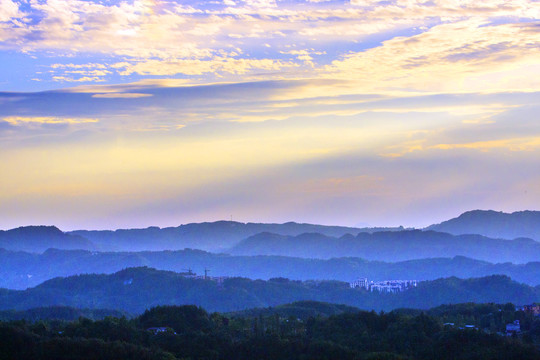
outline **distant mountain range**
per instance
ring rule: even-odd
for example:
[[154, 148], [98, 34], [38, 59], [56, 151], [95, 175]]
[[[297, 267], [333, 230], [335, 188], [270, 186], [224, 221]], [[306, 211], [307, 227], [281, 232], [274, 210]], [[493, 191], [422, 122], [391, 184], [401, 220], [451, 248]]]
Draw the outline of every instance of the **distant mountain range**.
[[165, 228], [151, 227], [144, 229], [127, 229], [112, 231], [92, 231], [82, 230], [69, 232], [69, 234], [85, 237], [103, 251], [141, 251], [178, 250], [186, 248], [192, 248], [215, 252], [223, 252], [246, 238], [262, 232], [270, 232], [285, 235], [294, 236], [306, 233], [317, 233], [333, 237], [338, 237], [348, 234], [357, 234], [361, 232], [392, 231], [404, 230], [400, 228], [359, 228], [305, 224], [290, 222], [281, 224], [244, 223], [229, 221], [219, 221], [215, 222], [195, 223]]
[[0, 289], [0, 309], [24, 310], [40, 306], [50, 306], [57, 305], [93, 309], [105, 308], [125, 311], [136, 314], [156, 305], [175, 304], [192, 304], [203, 307], [211, 311], [232, 311], [258, 307], [268, 307], [303, 300], [312, 300], [343, 304], [360, 308], [386, 311], [397, 308], [406, 308], [426, 309], [443, 304], [469, 302], [485, 302], [527, 304], [540, 300], [540, 287], [535, 288], [515, 282], [504, 276], [494, 276], [464, 280], [453, 278], [442, 279], [420, 283], [416, 288], [396, 294], [383, 294], [350, 288], [348, 283], [335, 281], [318, 281], [302, 282], [279, 278], [266, 281], [241, 278], [226, 279], [223, 283], [207, 280], [187, 278], [177, 273], [146, 268], [131, 268], [109, 275], [83, 275], [65, 278], [52, 279], [36, 287], [22, 291]]
[[356, 236], [348, 234], [339, 238], [335, 238], [320, 234], [303, 234], [296, 236], [287, 236], [269, 233], [263, 233], [255, 235], [244, 240], [229, 250], [228, 253], [247, 256], [262, 255], [275, 255], [325, 259], [337, 257], [353, 256], [371, 260], [392, 261], [401, 261], [413, 259], [445, 257], [451, 257], [459, 255], [492, 262], [505, 262], [522, 263], [540, 260], [540, 243], [531, 239], [521, 238], [514, 240], [508, 240], [488, 238], [480, 235], [454, 235], [433, 231], [411, 230], [404, 230], [395, 232], [360, 233]]
[[464, 213], [458, 217], [438, 224], [430, 226], [426, 229], [458, 235], [467, 234], [480, 234], [488, 237], [510, 239], [525, 237], [531, 238], [540, 241], [540, 211], [521, 211], [512, 213], [508, 213], [492, 211], [475, 210]]
[[148, 266], [163, 270], [169, 270], [180, 272], [191, 270], [203, 275], [205, 268], [210, 270], [209, 274], [216, 276], [241, 276], [256, 279], [267, 279], [281, 276], [296, 280], [308, 280], [313, 279], [351, 281], [359, 277], [367, 277], [371, 280], [378, 280], [407, 278], [421, 280], [431, 280], [443, 277], [457, 276], [462, 278], [477, 277], [499, 274], [507, 275], [516, 280], [531, 285], [540, 285], [540, 262], [532, 262], [525, 264], [500, 263], [496, 264], [464, 257], [421, 259], [391, 263], [378, 261], [371, 261], [359, 258], [309, 259], [278, 256], [236, 256], [209, 253], [198, 250], [189, 250], [154, 252], [112, 252], [104, 253], [75, 250], [49, 250], [42, 254], [36, 254], [0, 250], [0, 287], [15, 289], [24, 289], [35, 286], [54, 277], [75, 275], [89, 273], [102, 273], [109, 274], [130, 267]]
[[398, 228], [357, 228], [294, 223], [272, 224], [243, 223], [228, 221], [190, 224], [167, 228], [130, 229], [111, 231], [93, 231], [81, 230], [64, 233], [54, 226], [29, 226], [0, 232], [0, 248], [9, 250], [41, 253], [50, 248], [69, 250], [76, 249], [95, 251], [120, 251], [127, 252], [178, 250], [190, 248], [214, 252], [248, 256], [273, 255], [326, 259], [337, 257], [357, 257], [370, 260], [399, 261], [414, 259], [463, 256], [496, 263], [501, 262], [524, 263], [540, 260], [540, 243], [523, 235], [540, 238], [540, 212], [526, 211], [510, 214], [478, 210], [465, 213], [458, 217], [422, 230]]

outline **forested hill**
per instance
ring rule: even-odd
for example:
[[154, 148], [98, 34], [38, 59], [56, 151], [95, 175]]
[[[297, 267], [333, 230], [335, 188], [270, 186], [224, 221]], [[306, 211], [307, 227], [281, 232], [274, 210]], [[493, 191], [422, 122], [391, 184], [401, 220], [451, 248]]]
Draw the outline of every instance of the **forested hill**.
[[43, 255], [0, 250], [0, 288], [21, 289], [32, 287], [52, 278], [89, 273], [101, 273], [110, 274], [129, 267], [149, 266], [159, 269], [180, 272], [190, 269], [202, 275], [205, 268], [210, 269], [210, 275], [221, 276], [240, 276], [256, 279], [267, 279], [275, 277], [284, 277], [296, 280], [307, 280], [311, 279], [351, 281], [358, 277], [367, 277], [371, 280], [380, 280], [405, 277], [420, 280], [431, 280], [439, 278], [454, 276], [462, 278], [479, 277], [497, 274], [504, 274], [517, 281], [531, 285], [540, 285], [540, 262], [521, 264], [501, 263], [495, 264], [463, 257], [423, 259], [392, 263], [366, 260], [359, 258], [311, 259], [274, 256], [235, 256], [192, 250], [128, 253], [130, 252], [110, 253], [79, 251], [48, 250]]
[[310, 300], [304, 300], [272, 307], [256, 308], [233, 312], [227, 313], [228, 316], [235, 317], [249, 317], [272, 316], [278, 315], [279, 317], [286, 318], [292, 317], [296, 319], [306, 320], [312, 317], [325, 317], [348, 313], [352, 313], [360, 311], [358, 308], [341, 304], [336, 304]]
[[527, 237], [540, 241], [540, 211], [522, 211], [511, 213], [498, 212], [490, 210], [475, 210], [464, 213], [458, 217], [443, 222], [439, 224], [431, 225], [426, 229], [450, 233], [458, 235], [463, 234], [480, 234], [489, 237], [511, 239], [522, 237]]
[[356, 234], [363, 232], [402, 230], [402, 228], [357, 228], [337, 226], [328, 226], [290, 222], [281, 224], [247, 223], [228, 221], [218, 221], [216, 222], [193, 223], [167, 228], [151, 227], [143, 229], [122, 229], [114, 231], [92, 231], [82, 230], [70, 232], [72, 234], [83, 236], [97, 245], [101, 250], [112, 251], [176, 250], [187, 248], [192, 248], [210, 251], [221, 251], [235, 245], [242, 240], [250, 236], [263, 232], [270, 232], [278, 234], [295, 236], [304, 233], [318, 233], [329, 236], [337, 237], [347, 234]]
[[453, 235], [441, 232], [414, 230], [405, 230], [393, 232], [360, 233], [356, 236], [346, 235], [339, 238], [330, 237], [320, 234], [303, 234], [296, 236], [287, 236], [269, 233], [261, 233], [246, 239], [231, 249], [229, 253], [237, 255], [278, 255], [311, 258], [328, 258], [350, 256], [359, 257], [371, 260], [392, 261], [400, 261], [414, 259], [446, 257], [451, 257], [459, 255], [492, 262], [505, 262], [522, 263], [540, 260], [540, 243], [530, 239], [521, 238], [514, 240], [508, 240], [488, 238], [480, 235]]
[[364, 309], [389, 310], [396, 308], [428, 308], [447, 303], [470, 302], [488, 302], [525, 304], [540, 300], [539, 289], [520, 284], [504, 276], [495, 276], [465, 280], [455, 278], [441, 279], [422, 283], [416, 288], [397, 294], [383, 294], [350, 288], [348, 283], [335, 281], [292, 281], [282, 278], [272, 279], [268, 281], [234, 278], [226, 279], [223, 283], [207, 280], [186, 278], [177, 273], [145, 268], [131, 268], [109, 275], [84, 275], [50, 280], [36, 287], [24, 291], [4, 290], [0, 291], [0, 309], [10, 309], [21, 310], [41, 306], [61, 305], [82, 308], [101, 308], [122, 310], [132, 313], [139, 313], [153, 306], [165, 304], [194, 304], [212, 311], [232, 311], [250, 308], [272, 306], [302, 300], [313, 300], [344, 304]]

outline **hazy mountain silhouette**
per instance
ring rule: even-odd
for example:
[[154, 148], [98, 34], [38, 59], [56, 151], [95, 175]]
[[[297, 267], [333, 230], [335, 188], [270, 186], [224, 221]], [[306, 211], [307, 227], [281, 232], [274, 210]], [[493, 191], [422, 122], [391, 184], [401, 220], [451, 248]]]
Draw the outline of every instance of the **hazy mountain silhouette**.
[[50, 280], [34, 288], [22, 291], [0, 289], [0, 309], [9, 309], [22, 310], [42, 306], [60, 305], [81, 308], [103, 308], [121, 310], [133, 313], [140, 313], [150, 307], [168, 304], [172, 305], [191, 304], [204, 307], [210, 311], [232, 311], [258, 307], [275, 306], [302, 300], [312, 300], [343, 304], [363, 309], [388, 310], [404, 307], [426, 309], [442, 304], [468, 302], [485, 302], [525, 304], [540, 300], [539, 287], [535, 288], [518, 283], [505, 276], [494, 276], [464, 280], [456, 278], [441, 279], [422, 283], [416, 288], [397, 294], [383, 294], [350, 288], [348, 283], [335, 281], [292, 281], [283, 278], [271, 279], [267, 281], [238, 278], [227, 279], [221, 284], [214, 281], [187, 278], [177, 273], [146, 268], [131, 268], [109, 275], [84, 275]]
[[480, 234], [489, 237], [511, 239], [522, 237], [527, 237], [540, 241], [540, 211], [522, 211], [511, 213], [498, 212], [490, 210], [476, 210], [463, 213], [459, 217], [448, 220], [441, 223], [432, 225], [425, 229], [445, 232], [457, 235], [466, 234]]
[[[521, 262], [533, 260], [510, 257], [483, 257], [467, 252], [468, 248], [462, 244], [464, 241], [479, 246], [483, 239], [479, 237], [465, 239], [461, 238], [447, 238], [447, 242], [455, 242], [447, 246], [460, 247], [449, 254], [443, 253], [422, 254], [423, 250], [432, 249], [434, 242], [441, 242], [443, 236], [431, 233], [427, 237], [415, 232], [405, 230], [401, 227], [395, 228], [361, 228], [294, 223], [290, 222], [282, 224], [245, 223], [229, 221], [212, 222], [195, 223], [165, 228], [151, 227], [143, 229], [126, 229], [97, 231], [79, 230], [66, 233], [62, 233], [58, 228], [49, 226], [30, 226], [0, 232], [0, 248], [36, 252], [41, 252], [49, 248], [72, 249], [97, 249], [103, 251], [141, 251], [180, 250], [186, 248], [193, 248], [216, 252], [231, 251], [235, 254], [274, 254], [322, 258], [351, 255], [372, 259], [381, 259], [393, 261], [414, 258], [462, 255], [492, 261], [510, 261]], [[466, 212], [457, 218], [426, 228], [455, 235], [478, 234], [488, 237], [510, 239], [526, 237], [540, 240], [540, 211], [525, 211], [508, 214], [491, 211], [476, 211]], [[384, 252], [385, 257], [377, 257], [372, 254], [363, 254], [356, 251], [380, 251], [375, 242], [385, 243], [390, 245]], [[527, 249], [529, 240], [521, 239], [522, 247]], [[427, 238], [435, 239], [429, 244], [424, 244]], [[364, 247], [359, 247], [359, 242], [364, 243]], [[290, 249], [292, 253], [287, 253], [285, 249]], [[406, 244], [405, 254], [402, 247]], [[349, 253], [350, 245], [353, 252]]]
[[78, 230], [69, 233], [85, 237], [97, 245], [101, 250], [110, 251], [178, 250], [186, 248], [194, 248], [209, 251], [222, 251], [235, 245], [242, 240], [250, 236], [263, 232], [271, 232], [277, 234], [294, 236], [308, 232], [319, 233], [325, 235], [338, 237], [348, 233], [357, 234], [361, 232], [368, 232], [400, 230], [403, 228], [359, 228], [305, 224], [290, 222], [281, 224], [244, 223], [229, 221], [219, 221], [215, 222], [194, 223], [167, 228], [151, 227], [144, 229], [122, 229], [114, 231], [96, 231]]
[[95, 246], [92, 242], [76, 234], [66, 234], [54, 226], [26, 226], [4, 231], [0, 231], [0, 248], [17, 251], [38, 252], [42, 252], [49, 248], [66, 249], [77, 249], [94, 250]]
[[540, 259], [540, 243], [531, 239], [521, 238], [514, 240], [508, 240], [488, 238], [480, 235], [454, 235], [432, 231], [410, 230], [392, 232], [359, 233], [356, 237], [349, 235], [336, 238], [318, 234], [303, 234], [296, 236], [285, 236], [268, 233], [263, 233], [247, 238], [226, 252], [237, 255], [277, 255], [310, 258], [327, 258], [351, 256], [372, 260], [391, 261], [401, 261], [413, 259], [445, 257], [451, 257], [459, 255], [492, 262], [504, 262], [523, 263]]

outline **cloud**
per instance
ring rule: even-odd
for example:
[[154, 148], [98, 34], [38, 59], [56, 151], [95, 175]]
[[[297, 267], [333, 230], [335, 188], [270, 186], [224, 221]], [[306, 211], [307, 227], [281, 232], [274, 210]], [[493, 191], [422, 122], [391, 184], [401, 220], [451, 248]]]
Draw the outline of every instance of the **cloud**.
[[0, 133], [2, 132], [11, 131], [9, 130], [14, 130], [15, 128], [12, 124], [6, 121], [0, 121]]
[[[531, 68], [536, 66], [536, 60], [540, 54], [540, 32], [530, 32], [531, 24], [505, 24], [493, 26], [484, 26], [485, 22], [474, 20], [468, 20], [455, 23], [439, 25], [421, 34], [410, 37], [397, 37], [384, 42], [382, 46], [356, 53], [346, 55], [342, 60], [335, 60], [327, 69], [333, 77], [353, 78], [362, 81], [362, 86], [368, 89], [380, 89], [394, 87], [433, 91], [490, 91], [516, 89], [523, 89], [523, 85], [511, 80], [525, 79]], [[540, 83], [525, 81], [526, 88], [535, 89], [540, 88]], [[486, 83], [480, 79], [489, 74], [493, 76], [494, 81]]]
[[106, 65], [98, 63], [75, 64], [70, 63], [64, 64], [56, 63], [58, 64], [52, 64], [50, 67], [53, 69], [59, 69], [57, 68], [66, 69], [106, 69]]
[[109, 98], [107, 99], [123, 98], [128, 99], [133, 98], [137, 98], [148, 97], [153, 96], [153, 94], [135, 93], [103, 93], [99, 94], [93, 94], [92, 97], [95, 98]]
[[86, 118], [71, 118], [49, 117], [29, 117], [13, 116], [8, 117], [4, 117], [3, 120], [9, 124], [16, 125], [28, 123], [51, 124], [70, 124], [91, 123], [95, 123], [99, 121], [98, 119]]
[[0, 0], [0, 22], [7, 22], [15, 18], [20, 18], [22, 15], [19, 10], [19, 6], [14, 2], [11, 0]]
[[146, 79], [135, 82], [120, 84], [104, 84], [102, 85], [98, 84], [74, 86], [67, 89], [63, 89], [64, 92], [71, 93], [118, 93], [141, 90], [174, 87], [179, 87], [184, 85], [188, 85], [192, 82], [187, 79]]
[[160, 1], [34, 0], [26, 1], [0, 0], [0, 51], [4, 51], [2, 85], [13, 92], [0, 92], [0, 160], [8, 176], [0, 178], [0, 216], [4, 219], [31, 215], [37, 220], [67, 219], [64, 224], [96, 224], [122, 218], [126, 225], [177, 225], [180, 221], [218, 219], [234, 210], [235, 217], [256, 221], [288, 221], [292, 219], [315, 222], [391, 224], [416, 224], [446, 211], [450, 217], [471, 207], [519, 208], [538, 205], [540, 194], [532, 190], [540, 178], [537, 164], [540, 136], [537, 122], [540, 63], [539, 2], [527, 0], [335, 1], [200, 1], [176, 2]]
[[536, 137], [529, 137], [513, 139], [507, 139], [466, 143], [440, 144], [432, 146], [431, 148], [447, 150], [454, 149], [460, 149], [464, 148], [469, 149], [478, 149], [484, 151], [496, 148], [504, 148], [513, 151], [532, 151], [540, 148], [540, 137]]
[[57, 82], [100, 82], [104, 81], [104, 79], [100, 77], [96, 76], [84, 76], [76, 78], [75, 77], [65, 76], [53, 76], [53, 80]]
[[[237, 81], [239, 75], [262, 79], [326, 78], [356, 80], [358, 88], [367, 91], [375, 89], [433, 90], [441, 88], [454, 90], [465, 82], [471, 91], [480, 91], [480, 84], [487, 84], [486, 77], [495, 79], [495, 89], [538, 89], [538, 82], [525, 75], [537, 66], [538, 39], [537, 20], [540, 16], [540, 4], [525, 0], [463, 1], [457, 2], [445, 0], [396, 2], [392, 1], [311, 2], [240, 1], [228, 2], [195, 2], [180, 4], [162, 1], [105, 2], [91, 1], [30, 1], [25, 7], [26, 14], [20, 13], [19, 4], [11, 0], [2, 0], [2, 19], [16, 19], [0, 23], [1, 48], [39, 57], [44, 55], [55, 58], [49, 80], [45, 75], [36, 77], [44, 81], [77, 82], [101, 82], [126, 77], [130, 81], [152, 76], [189, 77], [195, 82]], [[83, 65], [76, 61], [80, 57], [92, 57], [93, 61]]]
[[142, 75], [174, 75], [178, 74], [193, 75], [202, 75], [208, 73], [218, 74], [223, 73], [242, 75], [254, 70], [259, 71], [276, 71], [297, 66], [293, 63], [270, 59], [237, 59], [216, 57], [208, 60], [179, 60], [169, 61], [151, 60], [132, 64], [124, 62], [120, 64], [116, 64], [116, 68], [120, 69], [120, 75], [130, 75], [134, 73]]
[[[112, 219], [128, 226], [176, 225], [180, 222], [217, 219], [224, 213], [246, 221], [300, 221], [353, 224], [361, 220], [374, 224], [416, 225], [430, 222], [448, 210], [452, 215], [473, 206], [507, 209], [532, 205], [540, 200], [537, 195], [521, 196], [540, 176], [537, 165], [539, 131], [536, 122], [538, 92], [408, 94], [336, 94], [332, 89], [350, 86], [348, 81], [269, 81], [204, 85], [189, 85], [181, 81], [149, 80], [130, 84], [81, 86], [74, 89], [29, 93], [0, 93], [0, 118], [3, 122], [0, 160], [9, 176], [0, 178], [0, 214], [6, 219], [28, 219], [78, 225], [104, 226]], [[124, 98], [130, 94], [152, 95], [131, 99]]]

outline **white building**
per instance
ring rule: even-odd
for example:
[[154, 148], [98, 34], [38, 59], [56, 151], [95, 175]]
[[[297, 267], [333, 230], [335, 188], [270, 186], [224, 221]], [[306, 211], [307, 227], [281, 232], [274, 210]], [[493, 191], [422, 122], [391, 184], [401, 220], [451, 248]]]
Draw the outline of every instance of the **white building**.
[[417, 280], [387, 280], [374, 282], [374, 281], [369, 282], [367, 278], [360, 278], [350, 283], [350, 288], [362, 288], [371, 291], [375, 291], [383, 293], [395, 293], [403, 291], [417, 286], [418, 282]]
[[352, 282], [350, 282], [350, 287], [353, 288], [363, 288], [367, 290], [369, 290], [369, 283], [367, 278], [358, 278], [358, 279]]
[[376, 291], [390, 293], [395, 293], [399, 292], [404, 291], [417, 286], [418, 282], [417, 280], [384, 280], [386, 281], [372, 282], [370, 285], [370, 291]]

